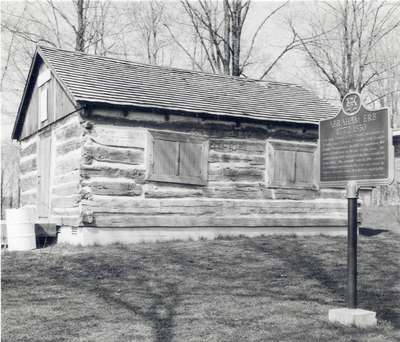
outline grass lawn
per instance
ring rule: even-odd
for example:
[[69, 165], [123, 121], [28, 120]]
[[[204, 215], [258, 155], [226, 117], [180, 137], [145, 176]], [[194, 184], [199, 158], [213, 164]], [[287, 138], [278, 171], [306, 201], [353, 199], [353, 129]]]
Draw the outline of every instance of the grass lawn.
[[400, 235], [386, 232], [372, 237], [359, 237], [359, 307], [377, 312], [378, 328], [363, 330], [329, 324], [327, 318], [329, 309], [344, 306], [346, 275], [346, 241], [344, 237], [304, 237], [282, 236], [252, 238], [220, 239], [209, 241], [169, 242], [137, 245], [81, 248], [61, 245], [31, 252], [2, 252], [2, 341], [123, 341], [280, 341], [363, 341], [400, 341]]

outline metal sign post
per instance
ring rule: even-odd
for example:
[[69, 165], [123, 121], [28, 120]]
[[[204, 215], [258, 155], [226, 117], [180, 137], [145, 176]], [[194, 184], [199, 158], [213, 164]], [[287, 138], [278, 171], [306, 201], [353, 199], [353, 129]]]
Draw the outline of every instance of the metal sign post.
[[348, 182], [347, 187], [346, 196], [348, 200], [348, 218], [347, 241], [347, 282], [348, 280], [347, 289], [347, 304], [348, 308], [357, 308], [357, 231], [357, 208], [358, 190], [356, 182]]
[[392, 183], [394, 176], [394, 151], [388, 109], [369, 110], [363, 106], [360, 95], [355, 92], [350, 92], [343, 98], [342, 107], [336, 116], [330, 119], [321, 121], [319, 126], [320, 182], [320, 187], [346, 188], [346, 197], [348, 201], [347, 262], [347, 309], [330, 309], [329, 320], [349, 325], [357, 325], [359, 321], [361, 326], [376, 325], [375, 312], [357, 309], [357, 238], [358, 234], [357, 219], [357, 203], [359, 187], [368, 187]]

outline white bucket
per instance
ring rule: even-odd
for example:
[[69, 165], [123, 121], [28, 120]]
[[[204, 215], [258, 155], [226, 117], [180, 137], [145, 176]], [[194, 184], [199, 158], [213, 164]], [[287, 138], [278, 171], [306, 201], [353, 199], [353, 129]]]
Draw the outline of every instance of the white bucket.
[[7, 237], [8, 243], [8, 249], [11, 251], [21, 251], [35, 249], [36, 247], [36, 241], [34, 221], [33, 208], [20, 208], [18, 209], [7, 209], [6, 212]]

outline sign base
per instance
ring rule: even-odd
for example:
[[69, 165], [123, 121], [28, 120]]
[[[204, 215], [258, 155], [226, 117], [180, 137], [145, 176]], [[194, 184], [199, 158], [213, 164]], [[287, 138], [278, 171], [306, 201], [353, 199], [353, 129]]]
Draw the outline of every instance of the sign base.
[[376, 316], [375, 312], [360, 309], [340, 308], [338, 309], [333, 309], [329, 310], [329, 321], [333, 323], [339, 323], [346, 326], [355, 326], [359, 328], [365, 328], [376, 327], [377, 323]]

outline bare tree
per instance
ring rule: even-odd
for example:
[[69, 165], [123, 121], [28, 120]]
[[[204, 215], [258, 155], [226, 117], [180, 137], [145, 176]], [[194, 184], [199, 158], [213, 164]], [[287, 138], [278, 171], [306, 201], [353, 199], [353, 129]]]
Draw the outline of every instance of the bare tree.
[[383, 64], [377, 59], [374, 51], [381, 49], [388, 37], [396, 34], [400, 25], [400, 3], [396, 2], [347, 0], [342, 2], [333, 3], [329, 2], [321, 4], [323, 11], [318, 15], [308, 19], [308, 28], [314, 39], [306, 43], [300, 30], [292, 24], [291, 29], [301, 42], [301, 47], [308, 58], [310, 64], [318, 73], [320, 77], [335, 87], [342, 99], [349, 90], [362, 91], [378, 79], [384, 77], [392, 66]]
[[400, 39], [399, 35], [393, 35], [385, 40], [385, 44], [373, 52], [375, 61], [379, 65], [380, 75], [372, 80], [368, 86], [368, 91], [370, 100], [369, 105], [376, 107], [382, 107], [386, 106], [391, 108], [393, 123], [393, 127], [400, 127]]
[[[197, 4], [187, 0], [183, 0], [181, 4], [188, 18], [195, 37], [199, 44], [210, 70], [214, 73], [221, 73], [234, 76], [238, 76], [245, 75], [245, 70], [247, 66], [251, 64], [251, 57], [255, 47], [257, 38], [262, 29], [271, 18], [283, 8], [287, 5], [287, 2], [280, 4], [270, 12], [264, 18], [248, 40], [250, 42], [246, 50], [243, 52], [243, 29], [247, 19], [250, 6], [250, 1], [235, 0], [223, 0], [222, 2], [203, 0], [198, 0]], [[172, 37], [176, 43], [192, 61], [194, 66], [199, 69], [202, 64], [194, 53], [198, 50], [192, 51], [183, 44], [172, 31], [170, 27], [167, 27]], [[296, 46], [297, 41], [294, 38], [283, 50], [263, 71], [260, 78], [266, 77], [271, 70], [284, 55]]]
[[2, 163], [1, 161], [0, 190], [1, 212], [1, 218], [4, 219], [4, 210], [8, 208], [19, 207], [19, 201], [20, 189], [18, 177], [19, 171], [19, 147], [15, 144], [10, 141], [3, 140], [1, 146], [1, 155]]
[[106, 31], [107, 22], [109, 15], [110, 2], [97, 0], [71, 0], [71, 2], [60, 2], [52, 0], [46, 0], [46, 2], [36, 1], [25, 1], [25, 11], [17, 15], [13, 15], [13, 9], [10, 5], [2, 10], [3, 19], [1, 25], [3, 31], [8, 32], [25, 41], [36, 44], [40, 43], [61, 48], [73, 48], [78, 51], [89, 52], [94, 50], [99, 53], [105, 53], [101, 50], [107, 50], [105, 43], [107, 35], [116, 33], [111, 28], [110, 24]]
[[107, 50], [105, 43], [106, 33], [105, 27], [110, 6], [110, 1], [86, 0], [72, 0], [73, 8], [74, 8], [73, 15], [69, 15], [70, 11], [66, 8], [63, 9], [59, 3], [53, 0], [47, 0], [54, 17], [54, 23], [58, 30], [58, 21], [63, 20], [74, 34], [75, 42], [75, 50], [83, 52], [89, 52], [93, 46], [93, 51], [99, 54], [104, 54]]
[[154, 64], [163, 64], [164, 62], [163, 58], [164, 48], [168, 46], [171, 39], [164, 24], [168, 21], [168, 16], [166, 12], [166, 3], [161, 1], [151, 0], [147, 2], [134, 2], [128, 3], [126, 8], [129, 19], [128, 21], [134, 32], [138, 33], [138, 37], [141, 44], [136, 44], [136, 48], [144, 51], [145, 59], [147, 63]]

